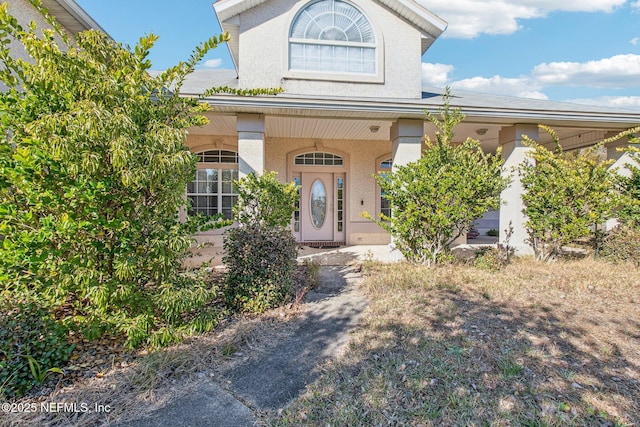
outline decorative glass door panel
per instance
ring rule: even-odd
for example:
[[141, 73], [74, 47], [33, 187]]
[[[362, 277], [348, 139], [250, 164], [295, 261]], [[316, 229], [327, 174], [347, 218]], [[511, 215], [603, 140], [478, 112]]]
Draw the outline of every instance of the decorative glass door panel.
[[310, 172], [308, 173], [302, 173], [302, 199], [300, 204], [301, 239], [303, 241], [330, 241], [334, 240], [334, 229], [335, 225], [334, 220], [335, 216], [334, 211], [334, 173], [320, 173]]
[[314, 180], [311, 190], [310, 197], [310, 206], [311, 222], [316, 229], [320, 229], [324, 224], [327, 212], [327, 195], [325, 187], [321, 179]]

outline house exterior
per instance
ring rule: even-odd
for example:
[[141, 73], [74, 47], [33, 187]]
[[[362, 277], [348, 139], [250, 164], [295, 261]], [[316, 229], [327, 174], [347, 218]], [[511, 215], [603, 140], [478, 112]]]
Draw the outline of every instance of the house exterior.
[[[242, 89], [283, 87], [284, 93], [274, 96], [213, 95], [204, 100], [211, 105], [210, 124], [190, 130], [186, 144], [199, 158], [197, 174], [185, 191], [192, 203], [191, 211], [212, 215], [220, 212], [230, 217], [236, 197], [232, 181], [247, 174], [277, 171], [281, 180], [300, 184], [300, 205], [292, 221], [292, 231], [300, 242], [308, 244], [333, 245], [387, 244], [391, 240], [387, 232], [361, 215], [389, 212], [389, 204], [382, 197], [372, 175], [420, 159], [426, 137], [434, 138], [435, 128], [426, 120], [425, 111], [438, 114], [444, 89], [421, 87], [421, 57], [446, 29], [446, 21], [430, 12], [420, 0], [219, 0], [212, 6], [223, 30], [229, 32], [232, 39], [228, 47], [235, 65], [235, 70], [197, 69], [181, 89], [184, 95], [199, 95], [211, 86], [228, 86]], [[450, 103], [464, 112], [467, 119], [456, 128], [456, 140], [479, 139], [486, 153], [502, 147], [506, 173], [525, 159], [528, 148], [522, 145], [523, 134], [548, 144], [551, 138], [538, 132], [538, 123], [555, 128], [566, 151], [589, 146], [608, 136], [640, 124], [640, 113], [604, 108], [456, 91]], [[521, 188], [516, 174], [510, 187], [503, 192], [504, 207], [483, 219], [487, 228], [498, 228], [502, 234], [510, 222], [514, 229], [510, 243], [521, 252], [528, 252], [522, 214]], [[42, 0], [46, 7], [72, 36], [80, 30], [101, 27], [72, 0]], [[45, 24], [27, 0], [9, 0], [10, 12], [24, 24], [34, 19], [38, 25]], [[197, 238], [220, 246], [222, 239], [220, 230], [199, 234]], [[620, 157], [614, 146], [608, 149], [610, 157]], [[27, 54], [16, 50], [16, 57]]]
[[[437, 113], [442, 104], [443, 88], [421, 88], [421, 57], [446, 29], [446, 22], [426, 9], [421, 1], [407, 0], [218, 0], [213, 6], [222, 29], [230, 33], [232, 40], [228, 45], [236, 70], [197, 70], [183, 88], [185, 94], [197, 95], [209, 86], [226, 85], [242, 89], [282, 87], [284, 92], [276, 96], [243, 97], [217, 94], [206, 99], [212, 107], [209, 125], [191, 130], [186, 143], [200, 158], [196, 180], [186, 190], [195, 211], [210, 214], [221, 212], [229, 215], [235, 198], [232, 182], [237, 176], [274, 170], [283, 181], [294, 181], [300, 185], [300, 204], [291, 227], [299, 242], [310, 244], [388, 244], [391, 238], [384, 230], [361, 215], [364, 210], [373, 214], [390, 209], [371, 175], [420, 158], [426, 136], [435, 137], [433, 126], [426, 120], [425, 111]], [[466, 119], [456, 130], [456, 140], [462, 141], [469, 137], [479, 139], [486, 153], [502, 147], [506, 171], [522, 162], [530, 149], [521, 144], [524, 135], [548, 144], [551, 138], [538, 132], [538, 123], [555, 128], [566, 150], [589, 146], [610, 135], [640, 124], [640, 113], [546, 101], [471, 93], [455, 92], [450, 104], [466, 113]], [[509, 223], [515, 228], [510, 242], [521, 252], [528, 252], [523, 222], [520, 184], [516, 175], [510, 187], [503, 193], [504, 207], [485, 220], [503, 233]], [[214, 232], [198, 236], [199, 240], [219, 243], [221, 237]], [[608, 154], [619, 157], [614, 146]]]

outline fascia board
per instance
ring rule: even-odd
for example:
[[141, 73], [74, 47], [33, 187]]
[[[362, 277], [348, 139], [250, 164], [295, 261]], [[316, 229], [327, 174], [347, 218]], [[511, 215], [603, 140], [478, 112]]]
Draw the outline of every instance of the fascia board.
[[388, 8], [394, 11], [418, 27], [436, 40], [446, 29], [449, 24], [442, 19], [417, 3], [411, 0], [378, 0], [378, 2], [384, 5]]
[[[447, 27], [447, 22], [412, 0], [377, 0], [377, 1], [405, 18], [435, 39], [438, 38]], [[268, 0], [220, 0], [212, 4], [221, 23], [225, 22], [247, 10], [266, 2]]]
[[221, 23], [223, 23], [247, 10], [248, 10], [263, 3], [268, 0], [220, 0], [213, 3], [214, 9]]
[[92, 29], [98, 30], [108, 35], [108, 33], [79, 5], [73, 0], [54, 0], [66, 11], [87, 30]]
[[[329, 100], [296, 99], [275, 97], [241, 97], [230, 95], [218, 95], [202, 100], [211, 104], [213, 108], [222, 106], [244, 108], [262, 108], [265, 114], [277, 114], [277, 110], [300, 110], [334, 112], [344, 111], [379, 114], [381, 117], [387, 115], [391, 117], [425, 117], [425, 112], [438, 113], [441, 105], [410, 103], [386, 103], [361, 101], [349, 102], [333, 102]], [[452, 104], [453, 107], [459, 108], [467, 116], [467, 120], [474, 120], [479, 119], [500, 121], [505, 119], [511, 123], [522, 123], [569, 122], [602, 126], [607, 124], [627, 127], [637, 126], [640, 122], [640, 113], [613, 112], [609, 113], [597, 112], [530, 110], [487, 107], [468, 107]]]

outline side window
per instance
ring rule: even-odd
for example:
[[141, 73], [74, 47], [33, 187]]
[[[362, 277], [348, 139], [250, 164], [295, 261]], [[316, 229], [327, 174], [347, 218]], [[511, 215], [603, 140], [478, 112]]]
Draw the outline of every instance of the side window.
[[[392, 216], [390, 201], [385, 198], [385, 194], [379, 186], [376, 185], [379, 199], [379, 213], [388, 217]], [[392, 158], [387, 158], [377, 163], [376, 170], [378, 174], [384, 175], [391, 172], [392, 164]]]
[[238, 199], [234, 188], [233, 181], [238, 179], [238, 156], [236, 152], [225, 150], [210, 150], [195, 154], [198, 158], [198, 168], [193, 181], [187, 185], [186, 195], [190, 202], [189, 215], [200, 213], [206, 216], [211, 216], [221, 213], [230, 220], [233, 216], [232, 209]]

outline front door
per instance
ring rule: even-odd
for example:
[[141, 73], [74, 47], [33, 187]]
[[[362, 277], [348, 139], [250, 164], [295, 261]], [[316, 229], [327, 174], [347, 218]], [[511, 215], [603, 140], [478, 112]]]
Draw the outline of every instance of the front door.
[[301, 174], [301, 189], [300, 211], [301, 233], [302, 241], [334, 241], [334, 173], [328, 173], [306, 172]]

